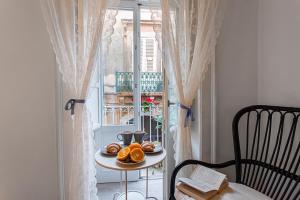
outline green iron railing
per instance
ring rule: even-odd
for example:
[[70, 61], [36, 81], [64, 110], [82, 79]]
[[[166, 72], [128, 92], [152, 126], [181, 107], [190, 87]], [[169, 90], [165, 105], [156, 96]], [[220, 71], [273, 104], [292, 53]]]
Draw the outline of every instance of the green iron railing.
[[[146, 92], [144, 93], [151, 92], [162, 92], [163, 90], [163, 86], [162, 73], [158, 72], [142, 72], [141, 75], [141, 92]], [[133, 92], [134, 76], [133, 72], [116, 72], [116, 92]]]

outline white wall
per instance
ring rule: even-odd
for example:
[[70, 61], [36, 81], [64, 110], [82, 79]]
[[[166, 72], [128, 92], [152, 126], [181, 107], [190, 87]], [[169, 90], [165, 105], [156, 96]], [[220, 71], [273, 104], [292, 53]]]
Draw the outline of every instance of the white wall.
[[[221, 162], [235, 158], [234, 157], [233, 145], [232, 138], [232, 131], [231, 126], [234, 115], [240, 109], [245, 106], [257, 103], [257, 16], [258, 0], [228, 0], [228, 4], [218, 42], [216, 53], [216, 102], [217, 128], [216, 132], [217, 136], [217, 162]], [[230, 175], [234, 174], [231, 168]]]
[[[300, 32], [300, 1], [296, 0], [254, 0], [250, 1], [246, 0], [229, 0], [228, 8], [226, 13], [217, 48], [216, 60], [217, 100], [217, 161], [220, 162], [234, 158], [233, 151], [231, 123], [236, 112], [244, 106], [255, 104], [264, 104], [300, 107], [300, 94], [299, 90], [300, 80], [300, 42], [299, 38]], [[230, 175], [234, 175], [234, 168], [228, 171]]]
[[192, 152], [192, 158], [194, 159], [201, 160], [207, 162], [211, 162], [212, 158], [211, 149], [211, 134], [212, 132], [211, 127], [212, 119], [211, 121], [212, 113], [212, 98], [212, 91], [211, 82], [212, 78], [211, 67], [207, 72], [204, 80], [198, 92], [194, 101], [193, 108], [193, 114], [194, 120], [192, 124], [191, 134]]
[[300, 107], [300, 38], [300, 11], [299, 13], [300, 4], [300, 0], [260, 0], [259, 3], [258, 34], [258, 97], [259, 103], [266, 104], [290, 106], [296, 106]]
[[16, 200], [20, 199], [29, 200], [54, 200], [58, 199], [58, 181], [56, 135], [55, 108], [55, 59], [53, 55], [41, 12], [38, 0], [0, 0], [0, 100], [0, 200]]

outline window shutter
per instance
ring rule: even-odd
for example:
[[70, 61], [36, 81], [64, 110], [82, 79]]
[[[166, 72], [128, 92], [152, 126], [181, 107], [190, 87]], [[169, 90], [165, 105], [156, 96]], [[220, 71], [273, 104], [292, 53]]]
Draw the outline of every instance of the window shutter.
[[154, 41], [151, 37], [151, 39], [146, 39], [146, 50], [147, 66], [147, 71], [153, 71], [154, 57]]

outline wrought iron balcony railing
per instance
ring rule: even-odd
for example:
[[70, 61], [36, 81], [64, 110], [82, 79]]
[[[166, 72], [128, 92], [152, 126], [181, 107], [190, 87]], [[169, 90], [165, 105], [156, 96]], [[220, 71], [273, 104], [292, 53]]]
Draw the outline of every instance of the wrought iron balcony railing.
[[[158, 118], [162, 117], [162, 113], [163, 107], [160, 105], [154, 105], [150, 106], [141, 106], [141, 129], [149, 134], [145, 137], [150, 141], [157, 141], [161, 142], [162, 140], [162, 123], [160, 119]], [[134, 106], [128, 105], [104, 105], [104, 120], [103, 122], [105, 126], [131, 125], [134, 124]], [[144, 111], [147, 110], [147, 112]]]
[[[162, 73], [158, 72], [142, 72], [141, 75], [141, 92], [145, 93], [154, 92], [162, 92], [163, 90], [163, 86]], [[134, 76], [133, 72], [116, 72], [116, 92], [133, 92]]]

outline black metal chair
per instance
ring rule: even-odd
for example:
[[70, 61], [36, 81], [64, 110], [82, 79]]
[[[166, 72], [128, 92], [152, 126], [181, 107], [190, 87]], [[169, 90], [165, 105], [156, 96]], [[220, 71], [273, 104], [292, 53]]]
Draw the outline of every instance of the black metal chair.
[[186, 160], [179, 164], [172, 173], [170, 188], [170, 200], [175, 200], [175, 190], [176, 176], [180, 169], [187, 165], [195, 164], [217, 169], [228, 167], [234, 165], [236, 174], [236, 182], [252, 188], [276, 200], [300, 200], [300, 170], [299, 166], [300, 162], [300, 123], [298, 123], [300, 114], [300, 108], [271, 106], [265, 105], [255, 105], [244, 108], [237, 113], [233, 119], [232, 128], [235, 159], [223, 163], [217, 164], [206, 163], [198, 160]]

